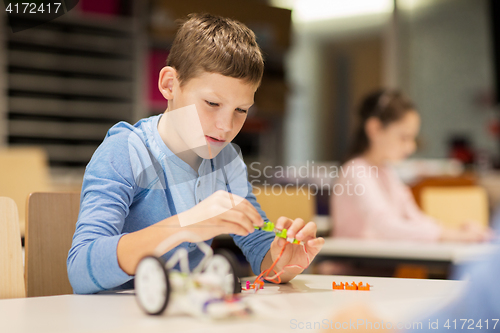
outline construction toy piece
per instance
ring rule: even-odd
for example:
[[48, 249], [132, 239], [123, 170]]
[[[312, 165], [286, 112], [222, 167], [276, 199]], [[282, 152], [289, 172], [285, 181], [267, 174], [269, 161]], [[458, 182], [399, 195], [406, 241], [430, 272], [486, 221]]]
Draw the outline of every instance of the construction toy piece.
[[227, 301], [242, 287], [237, 277], [233, 258], [227, 253], [221, 252], [215, 255], [210, 246], [200, 239], [196, 244], [203, 256], [201, 261], [191, 270], [186, 249], [176, 250], [166, 263], [160, 255], [165, 252], [162, 248], [175, 243], [179, 240], [187, 240], [197, 235], [186, 232], [181, 232], [163, 241], [154, 251], [152, 255], [147, 256], [140, 261], [135, 274], [135, 294], [139, 307], [149, 315], [158, 315], [163, 314], [169, 303], [180, 313], [201, 317], [220, 318], [234, 316], [239, 316], [241, 311], [249, 313], [250, 308], [243, 302], [237, 303]]
[[273, 232], [275, 227], [274, 223], [270, 222], [266, 222], [262, 228], [262, 230], [269, 232]]
[[371, 286], [367, 283], [364, 285], [363, 286], [363, 282], [359, 282], [357, 285], [354, 281], [350, 284], [346, 282], [345, 284], [341, 282], [338, 286], [334, 280], [332, 283], [332, 289], [337, 290], [364, 290], [369, 291]]
[[263, 227], [253, 226], [257, 230], [262, 230], [268, 232], [273, 232], [275, 233], [277, 237], [283, 238], [287, 240], [287, 242], [300, 245], [304, 244], [300, 241], [290, 237], [287, 237], [287, 229], [280, 230], [275, 228], [275, 226], [273, 222], [264, 222], [264, 223]]
[[245, 290], [256, 289], [263, 289], [264, 285], [264, 281], [260, 280], [257, 280], [252, 283], [249, 282], [251, 281], [246, 281], [246, 286]]
[[254, 226], [254, 228], [258, 230], [262, 230], [268, 232], [273, 232], [275, 230], [275, 226], [273, 222], [264, 222], [264, 225], [262, 227]]
[[255, 282], [251, 284], [250, 281], [246, 281], [246, 286], [245, 290], [256, 289], [263, 289], [264, 285], [264, 282], [260, 280], [258, 281], [253, 281]]
[[344, 283], [341, 282], [340, 285], [337, 285], [335, 281], [333, 281], [332, 286], [333, 289], [336, 290], [344, 290]]
[[365, 287], [364, 285], [363, 287], [363, 283], [361, 282], [359, 282], [358, 286], [358, 290], [365, 290], [369, 291], [370, 290], [370, 286], [367, 282]]
[[287, 237], [287, 229], [284, 229], [280, 231], [278, 230], [275, 231], [277, 237], [283, 238], [286, 239]]
[[350, 284], [346, 283], [345, 288], [347, 290], [357, 290], [358, 288], [355, 282], [351, 282], [353, 283], [349, 285]]

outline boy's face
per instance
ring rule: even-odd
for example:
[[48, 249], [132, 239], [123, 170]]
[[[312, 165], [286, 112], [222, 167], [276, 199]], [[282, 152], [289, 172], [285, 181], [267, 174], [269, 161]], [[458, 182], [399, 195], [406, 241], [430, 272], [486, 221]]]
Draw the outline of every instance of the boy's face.
[[[253, 104], [256, 85], [249, 83], [244, 80], [230, 77], [215, 73], [205, 72], [189, 80], [181, 87], [176, 77], [171, 82], [171, 95], [168, 101], [168, 111], [195, 104], [208, 149], [193, 149], [201, 158], [213, 158], [239, 133], [246, 119], [248, 110]], [[179, 133], [185, 142], [192, 133]]]

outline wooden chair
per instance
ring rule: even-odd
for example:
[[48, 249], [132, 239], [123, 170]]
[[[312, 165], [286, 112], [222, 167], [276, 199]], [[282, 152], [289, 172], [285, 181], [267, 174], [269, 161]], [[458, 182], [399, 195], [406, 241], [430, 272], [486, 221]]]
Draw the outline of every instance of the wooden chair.
[[73, 293], [67, 274], [66, 261], [71, 246], [79, 211], [80, 193], [54, 193], [33, 193], [28, 197], [27, 206], [27, 218], [25, 243], [26, 249], [26, 260], [25, 269], [27, 297], [69, 294]]
[[424, 265], [401, 264], [400, 264], [395, 267], [394, 277], [399, 278], [427, 279], [429, 276], [429, 272], [428, 268]]
[[0, 299], [7, 298], [18, 298], [25, 297], [25, 286], [23, 270], [23, 262], [21, 240], [19, 228], [19, 221], [17, 207], [13, 199], [5, 197], [0, 197]]
[[489, 217], [488, 206], [488, 197], [485, 189], [478, 186], [466, 186], [462, 187], [427, 187], [422, 190], [421, 197], [422, 210], [427, 214], [442, 222], [443, 225], [452, 228], [457, 227], [462, 223], [466, 221], [472, 221], [477, 222], [484, 227], [488, 226]]
[[425, 188], [430, 187], [457, 187], [474, 186], [477, 184], [477, 180], [475, 174], [469, 173], [465, 173], [459, 176], [442, 176], [426, 177], [411, 186], [411, 190], [418, 206], [422, 208], [422, 192]]
[[293, 219], [298, 218], [302, 218], [306, 223], [310, 221], [314, 218], [316, 209], [315, 196], [307, 190], [306, 186], [301, 191], [296, 187], [287, 187], [285, 193], [285, 186], [281, 185], [280, 187], [275, 187], [274, 194], [271, 186], [266, 188], [262, 187], [258, 187], [254, 191], [258, 202], [270, 221], [275, 223], [280, 216], [286, 216]]
[[20, 233], [23, 237], [25, 233], [25, 209], [26, 199], [29, 193], [50, 190], [50, 185], [48, 163], [48, 158], [46, 153], [43, 149], [34, 147], [20, 147], [10, 148], [0, 148], [0, 196], [4, 196], [12, 198], [15, 202], [19, 210], [19, 217]]

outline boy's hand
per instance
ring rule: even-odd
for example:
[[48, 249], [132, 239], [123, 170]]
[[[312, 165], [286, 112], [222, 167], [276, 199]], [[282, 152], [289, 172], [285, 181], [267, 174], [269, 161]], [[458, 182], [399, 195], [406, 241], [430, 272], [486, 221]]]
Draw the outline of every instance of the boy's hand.
[[[220, 190], [216, 192], [192, 208], [178, 215], [181, 225], [185, 225], [185, 229], [196, 234], [202, 238], [202, 240], [207, 240], [221, 234], [235, 234], [245, 236], [255, 231], [254, 226], [263, 226], [264, 221], [253, 205], [247, 200], [237, 195]], [[199, 241], [194, 239], [191, 241]]]
[[[276, 221], [275, 228], [281, 230], [287, 228], [287, 237], [296, 239], [304, 243], [307, 254], [304, 250], [303, 246], [295, 244], [288, 243], [280, 259], [275, 267], [276, 272], [281, 271], [285, 266], [294, 265], [304, 267], [287, 267], [281, 277], [282, 282], [286, 282], [290, 280], [298, 274], [300, 274], [303, 270], [314, 258], [318, 254], [324, 243], [323, 237], [316, 237], [317, 227], [314, 222], [305, 223], [303, 219], [298, 218], [294, 220], [283, 216]], [[270, 255], [271, 264], [277, 257], [286, 241], [284, 238], [275, 237], [274, 241], [271, 244], [270, 252], [266, 256]], [[271, 266], [266, 264], [265, 269]]]

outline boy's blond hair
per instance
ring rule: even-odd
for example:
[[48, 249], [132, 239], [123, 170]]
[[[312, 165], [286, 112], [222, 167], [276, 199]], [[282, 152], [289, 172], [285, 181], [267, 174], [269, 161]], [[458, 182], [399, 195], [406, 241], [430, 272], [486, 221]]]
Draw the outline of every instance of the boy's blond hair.
[[256, 41], [255, 34], [245, 25], [235, 20], [209, 14], [190, 14], [178, 30], [167, 59], [167, 65], [176, 69], [181, 86], [202, 72], [217, 73], [225, 76], [242, 79], [252, 84], [260, 85], [264, 69], [264, 63], [261, 51]]

